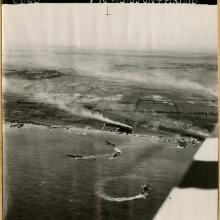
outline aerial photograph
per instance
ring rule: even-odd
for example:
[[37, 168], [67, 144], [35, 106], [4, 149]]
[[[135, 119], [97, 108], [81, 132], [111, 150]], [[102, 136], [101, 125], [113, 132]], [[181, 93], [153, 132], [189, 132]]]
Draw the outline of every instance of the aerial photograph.
[[[162, 217], [164, 205], [171, 202], [173, 211], [185, 207], [174, 207], [180, 199], [179, 192], [190, 193], [191, 197], [197, 199], [197, 193], [207, 193], [206, 200], [217, 202], [218, 174], [218, 161], [196, 159], [204, 144], [217, 142], [218, 101], [217, 90], [217, 15], [216, 6], [159, 5], [155, 6], [151, 5], [83, 4], [32, 4], [28, 5], [3, 5], [3, 74], [2, 78], [3, 88], [3, 212], [5, 220], [155, 220], [175, 219]], [[202, 157], [212, 154], [212, 147], [208, 147]], [[192, 198], [183, 203], [194, 205], [198, 204]], [[217, 207], [213, 206], [209, 209], [205, 208], [207, 214], [212, 208], [217, 211]], [[188, 220], [192, 218], [178, 218]]]

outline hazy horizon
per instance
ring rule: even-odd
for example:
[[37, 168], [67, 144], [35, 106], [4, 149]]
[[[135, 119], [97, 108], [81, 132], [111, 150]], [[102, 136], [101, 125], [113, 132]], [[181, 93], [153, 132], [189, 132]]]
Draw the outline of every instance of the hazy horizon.
[[46, 49], [56, 47], [66, 47], [78, 50], [115, 51], [162, 52], [177, 52], [208, 53], [215, 54], [217, 51], [217, 7], [206, 5], [189, 5], [185, 4], [181, 5], [125, 4], [108, 4], [110, 16], [106, 16], [106, 8], [107, 4], [54, 4], [51, 8], [51, 4], [33, 4], [29, 5], [3, 5], [3, 49], [30, 49]]

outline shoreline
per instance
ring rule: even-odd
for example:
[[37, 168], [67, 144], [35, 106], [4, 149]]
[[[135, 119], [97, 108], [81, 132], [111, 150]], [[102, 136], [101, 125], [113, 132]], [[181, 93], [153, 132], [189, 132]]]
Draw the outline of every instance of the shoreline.
[[188, 136], [183, 137], [180, 133], [179, 135], [175, 134], [165, 134], [159, 131], [158, 130], [158, 135], [154, 134], [150, 134], [126, 133], [122, 133], [114, 131], [106, 130], [101, 130], [93, 128], [89, 126], [81, 127], [65, 125], [59, 125], [39, 124], [27, 122], [23, 123], [24, 122], [3, 122], [3, 130], [7, 131], [14, 128], [17, 129], [36, 127], [39, 128], [58, 129], [62, 129], [65, 133], [65, 129], [66, 130], [70, 132], [77, 132], [75, 133], [79, 135], [96, 134], [104, 134], [114, 136], [123, 136], [145, 139], [152, 140], [156, 141], [161, 144], [177, 144], [177, 148], [186, 148], [181, 146], [180, 147], [180, 142], [185, 143], [186, 146], [200, 146], [205, 140], [208, 136], [204, 137], [203, 136], [203, 140], [200, 140], [196, 138], [192, 137], [186, 137]]

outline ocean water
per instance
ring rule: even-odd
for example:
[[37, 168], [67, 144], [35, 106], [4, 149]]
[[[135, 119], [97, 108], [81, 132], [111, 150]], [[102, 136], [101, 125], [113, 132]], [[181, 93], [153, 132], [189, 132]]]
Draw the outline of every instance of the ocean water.
[[[139, 138], [129, 135], [120, 135], [75, 129], [51, 128], [30, 125], [26, 125], [22, 128], [13, 128], [5, 127], [4, 138], [5, 179], [4, 200], [5, 219], [51, 219], [55, 220], [72, 219], [145, 219], [152, 219], [173, 186], [179, 184], [184, 175], [191, 163], [192, 158], [198, 147], [189, 147], [185, 149], [178, 149], [175, 144], [159, 144], [156, 140], [152, 140], [144, 138]], [[141, 186], [145, 184], [150, 184], [151, 188], [150, 195], [145, 200], [140, 194]], [[106, 145], [106, 141], [113, 142], [122, 153], [117, 159], [112, 159], [115, 150], [110, 146]], [[65, 158], [65, 154], [78, 154], [86, 156], [86, 159], [71, 159]]]

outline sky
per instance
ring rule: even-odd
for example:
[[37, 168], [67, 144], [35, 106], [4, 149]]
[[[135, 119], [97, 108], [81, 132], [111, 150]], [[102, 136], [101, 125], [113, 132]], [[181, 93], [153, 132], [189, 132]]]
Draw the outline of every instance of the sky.
[[3, 5], [3, 49], [17, 49], [21, 47], [32, 48], [62, 46], [83, 49], [112, 50], [159, 51], [184, 51], [207, 52], [216, 52], [217, 48], [217, 6], [176, 4], [134, 4], [108, 4], [109, 12], [112, 15], [106, 16], [107, 4], [40, 4], [18, 5]]

